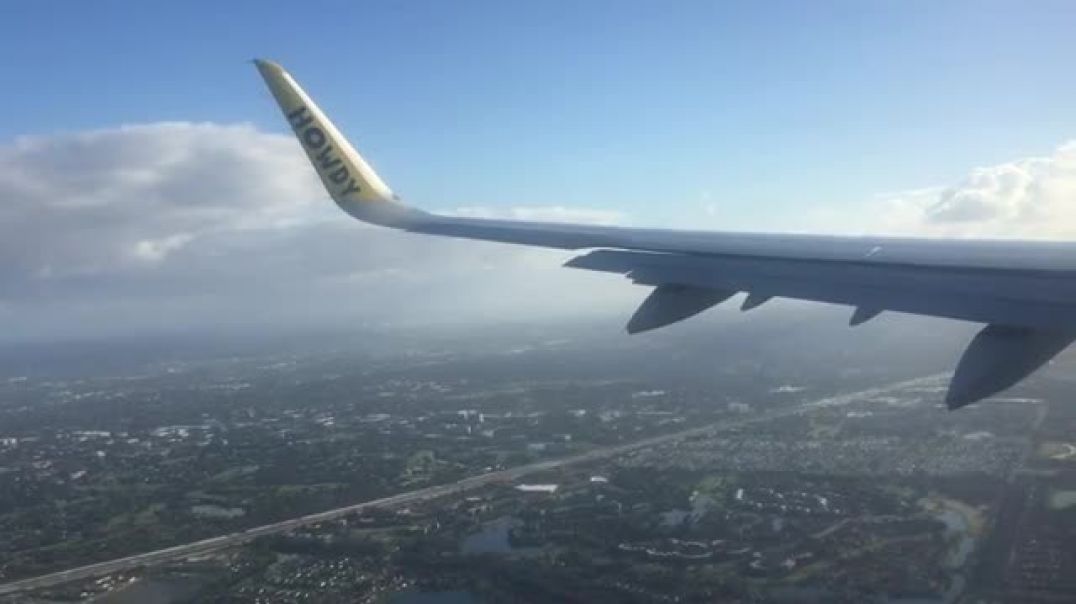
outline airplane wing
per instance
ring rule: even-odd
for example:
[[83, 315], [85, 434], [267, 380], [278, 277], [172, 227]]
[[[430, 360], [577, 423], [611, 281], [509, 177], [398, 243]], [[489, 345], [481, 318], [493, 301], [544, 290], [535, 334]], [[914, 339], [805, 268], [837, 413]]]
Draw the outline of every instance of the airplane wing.
[[404, 205], [284, 69], [270, 61], [256, 60], [257, 67], [333, 200], [347, 213], [360, 220], [409, 232], [584, 251], [565, 266], [623, 274], [635, 283], [654, 288], [627, 324], [631, 334], [657, 328], [691, 317], [743, 291], [745, 311], [776, 296], [854, 306], [850, 324], [859, 325], [886, 310], [986, 323], [960, 359], [946, 398], [949, 408], [958, 408], [1006, 389], [1042, 366], [1076, 339], [1076, 245], [1062, 242], [989, 241], [708, 232], [582, 225], [442, 216]]

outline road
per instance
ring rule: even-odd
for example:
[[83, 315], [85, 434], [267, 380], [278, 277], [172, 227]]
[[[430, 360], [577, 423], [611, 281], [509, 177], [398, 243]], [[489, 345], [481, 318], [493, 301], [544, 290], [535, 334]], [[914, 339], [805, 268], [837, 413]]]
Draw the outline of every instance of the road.
[[332, 520], [374, 508], [396, 507], [449, 495], [472, 491], [494, 483], [510, 482], [531, 474], [556, 468], [614, 457], [637, 450], [704, 435], [716, 430], [743, 426], [805, 412], [822, 407], [845, 405], [859, 400], [918, 385], [939, 378], [932, 375], [847, 394], [840, 395], [745, 417], [724, 420], [691, 429], [652, 437], [626, 444], [606, 447], [563, 458], [539, 462], [465, 478], [453, 483], [428, 487], [257, 527], [212, 538], [21, 580], [0, 585], [0, 596], [98, 577], [151, 565], [180, 560], [243, 544], [259, 537], [287, 532], [301, 527]]

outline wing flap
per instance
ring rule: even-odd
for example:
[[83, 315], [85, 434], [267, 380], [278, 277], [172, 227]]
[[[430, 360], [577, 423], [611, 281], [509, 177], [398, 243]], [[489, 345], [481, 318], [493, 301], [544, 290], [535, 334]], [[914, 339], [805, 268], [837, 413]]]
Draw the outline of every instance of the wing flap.
[[1064, 299], [1066, 294], [1076, 301], [1076, 289], [1072, 284], [1047, 277], [1000, 273], [978, 274], [942, 269], [930, 270], [896, 266], [866, 266], [822, 261], [659, 254], [618, 250], [597, 250], [570, 260], [565, 266], [624, 274], [637, 283], [648, 285], [676, 284], [727, 291], [749, 291], [758, 299], [773, 296], [862, 307], [875, 311], [888, 310], [978, 322], [1046, 329], [1063, 327], [1076, 329], [1076, 305]]

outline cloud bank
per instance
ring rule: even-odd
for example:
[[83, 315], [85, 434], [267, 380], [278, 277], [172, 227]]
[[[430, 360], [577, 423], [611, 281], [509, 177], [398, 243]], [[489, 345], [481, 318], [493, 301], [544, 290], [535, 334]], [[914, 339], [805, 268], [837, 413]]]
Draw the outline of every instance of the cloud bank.
[[[249, 125], [161, 123], [51, 136], [23, 137], [0, 147], [0, 318], [6, 339], [104, 334], [231, 325], [267, 326], [376, 321], [455, 321], [521, 318], [526, 313], [550, 315], [629, 310], [642, 294], [620, 278], [560, 269], [563, 252], [415, 236], [369, 227], [343, 217], [327, 198], [294, 141], [288, 136], [261, 132]], [[1062, 145], [1052, 154], [973, 170], [957, 185], [885, 195], [862, 205], [858, 215], [843, 209], [822, 220], [831, 230], [914, 235], [1076, 239], [1076, 142]], [[627, 217], [615, 212], [554, 206], [540, 207], [449, 209], [457, 215], [611, 224], [624, 223]]]
[[[292, 137], [261, 132], [248, 125], [162, 123], [46, 137], [24, 137], [0, 149], [0, 319], [9, 338], [231, 325], [329, 325], [335, 322], [470, 320], [480, 317], [506, 317], [513, 312], [559, 312], [588, 307], [591, 292], [599, 303], [616, 297], [577, 272], [558, 269], [565, 253], [414, 236], [373, 228], [345, 218], [326, 196]], [[615, 215], [563, 209], [523, 208], [508, 214], [546, 220], [613, 220]], [[550, 298], [548, 285], [565, 294]]]
[[862, 207], [863, 212], [853, 218], [837, 219], [837, 224], [846, 230], [916, 236], [1076, 240], [1076, 140], [1060, 145], [1051, 155], [1020, 159], [995, 166], [975, 168], [957, 185], [907, 191], [878, 197], [873, 203]]

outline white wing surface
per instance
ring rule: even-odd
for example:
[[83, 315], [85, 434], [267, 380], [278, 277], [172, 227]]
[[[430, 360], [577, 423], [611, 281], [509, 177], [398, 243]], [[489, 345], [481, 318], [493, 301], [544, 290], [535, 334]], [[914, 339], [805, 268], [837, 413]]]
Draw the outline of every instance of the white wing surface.
[[360, 220], [412, 232], [583, 251], [566, 266], [621, 274], [653, 290], [627, 325], [630, 333], [645, 331], [686, 319], [741, 292], [748, 292], [745, 311], [776, 296], [854, 306], [850, 324], [857, 325], [886, 310], [984, 323], [986, 327], [975, 337], [959, 363], [945, 401], [955, 409], [1008, 388], [1051, 359], [1076, 338], [1076, 245], [1065, 242], [983, 241], [708, 232], [581, 225], [439, 216], [403, 204], [287, 72], [272, 62], [254, 61], [333, 200], [347, 213]]

